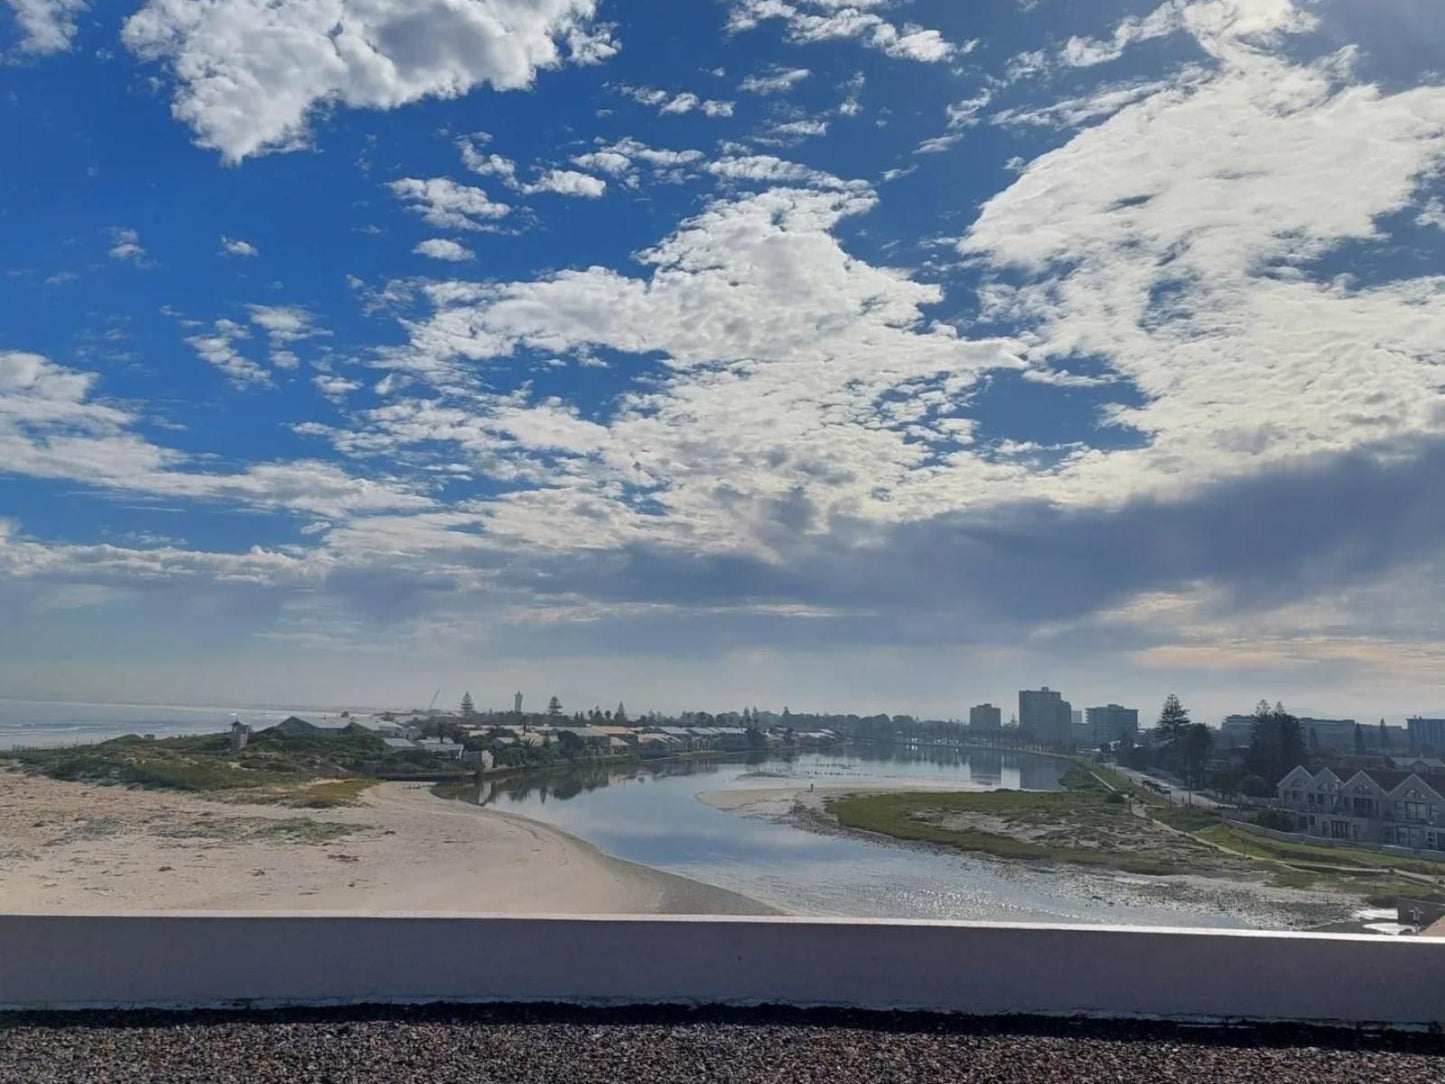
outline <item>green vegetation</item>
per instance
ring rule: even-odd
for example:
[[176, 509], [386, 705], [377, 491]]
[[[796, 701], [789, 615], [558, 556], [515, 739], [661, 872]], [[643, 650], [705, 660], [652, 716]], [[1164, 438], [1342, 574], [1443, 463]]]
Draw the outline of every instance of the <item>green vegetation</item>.
[[1184, 832], [1201, 833], [1205, 830], [1220, 825], [1222, 821], [1221, 817], [1215, 813], [1187, 806], [1165, 806], [1148, 810], [1152, 818], [1170, 827]]
[[1218, 857], [1199, 843], [1162, 834], [1145, 819], [1135, 816], [1107, 791], [1098, 788], [1057, 792], [998, 791], [981, 793], [908, 792], [839, 797], [826, 801], [826, 808], [842, 826], [907, 841], [923, 842], [1005, 858], [1061, 862], [1114, 868], [1133, 873], [1158, 875], [1185, 872]]
[[[387, 749], [380, 737], [364, 731], [322, 736], [288, 736], [272, 729], [255, 734], [242, 752], [232, 755], [227, 734], [147, 740], [131, 735], [90, 746], [19, 751], [7, 755], [25, 769], [59, 779], [203, 792], [248, 792], [248, 797], [277, 800], [297, 798], [308, 804], [313, 798], [322, 807], [352, 802], [368, 782], [350, 777], [370, 775], [381, 768]], [[297, 794], [298, 786], [319, 777], [337, 779], [337, 784], [323, 791], [311, 786]], [[389, 758], [385, 767], [391, 768], [396, 758]]]
[[1068, 791], [1103, 791], [1107, 789], [1093, 773], [1092, 770], [1077, 762], [1058, 778], [1063, 788]]
[[1241, 831], [1220, 823], [1199, 832], [1200, 837], [1250, 857], [1325, 866], [1364, 867], [1401, 870], [1435, 876], [1445, 875], [1445, 868], [1438, 864], [1348, 847], [1330, 847], [1275, 840]]
[[364, 791], [375, 784], [376, 780], [364, 777], [352, 777], [311, 784], [286, 803], [300, 808], [319, 809], [353, 805]]

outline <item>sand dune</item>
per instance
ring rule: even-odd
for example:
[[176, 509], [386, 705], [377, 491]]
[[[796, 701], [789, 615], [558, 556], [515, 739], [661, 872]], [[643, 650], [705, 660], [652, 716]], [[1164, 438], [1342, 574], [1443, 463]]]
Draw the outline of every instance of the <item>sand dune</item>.
[[321, 812], [217, 801], [176, 793], [62, 782], [0, 770], [0, 912], [118, 912], [160, 910], [364, 910], [499, 913], [771, 913], [773, 909], [738, 894], [609, 857], [594, 847], [545, 824], [433, 796], [424, 785], [383, 783], [366, 792], [360, 805]]

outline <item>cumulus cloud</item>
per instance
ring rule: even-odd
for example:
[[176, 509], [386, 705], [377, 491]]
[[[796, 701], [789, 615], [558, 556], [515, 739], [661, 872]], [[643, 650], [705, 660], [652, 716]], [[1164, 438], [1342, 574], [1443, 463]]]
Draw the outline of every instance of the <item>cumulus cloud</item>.
[[[512, 493], [485, 509], [491, 535], [566, 545], [568, 508], [588, 506], [594, 542], [681, 533], [701, 544], [757, 545], [741, 524], [761, 506], [799, 489], [823, 509], [849, 508], [880, 516], [931, 458], [969, 438], [956, 412], [984, 371], [1019, 365], [1004, 341], [965, 341], [950, 327], [928, 323], [921, 311], [941, 298], [939, 288], [848, 256], [830, 233], [843, 218], [867, 213], [876, 201], [871, 191], [793, 163], [760, 156], [726, 160], [715, 167], [721, 176], [766, 183], [787, 179], [819, 184], [818, 188], [784, 187], [714, 203], [638, 259], [652, 269], [643, 279], [602, 268], [562, 272], [545, 279], [494, 284], [434, 283], [423, 288], [435, 312], [410, 322], [411, 347], [386, 361], [444, 387], [456, 387], [459, 367], [527, 352], [587, 356], [600, 349], [666, 357], [669, 375], [624, 395], [603, 447], [583, 457], [537, 459], [524, 448], [486, 445], [486, 469], [495, 475], [546, 480], [547, 489]], [[396, 416], [375, 414], [366, 431], [383, 440]], [[407, 428], [390, 435], [404, 446], [420, 439], [409, 415]], [[635, 504], [640, 494], [669, 515], [648, 515]], [[450, 439], [432, 430], [431, 442]]]
[[428, 179], [406, 178], [389, 183], [387, 187], [428, 223], [440, 229], [476, 230], [485, 229], [487, 224], [510, 213], [510, 206], [490, 199], [483, 189], [458, 184], [448, 178], [436, 177]]
[[235, 239], [222, 235], [220, 239], [220, 245], [222, 254], [245, 257], [254, 257], [258, 255], [258, 251], [255, 246], [243, 240]]
[[21, 34], [20, 49], [24, 52], [40, 55], [57, 53], [69, 50], [77, 30], [76, 17], [88, 8], [87, 0], [7, 0]]
[[150, 0], [124, 24], [123, 41], [141, 59], [166, 62], [176, 83], [173, 114], [195, 132], [197, 142], [234, 163], [254, 154], [295, 149], [306, 142], [312, 117], [326, 105], [390, 109], [428, 98], [456, 98], [484, 85], [500, 91], [529, 89], [539, 73], [570, 62], [596, 64], [615, 52], [609, 29], [593, 23], [597, 0], [411, 0], [402, 4], [379, 4], [363, 0]]
[[552, 169], [545, 172], [534, 182], [525, 186], [522, 190], [528, 194], [547, 193], [586, 198], [598, 198], [605, 194], [606, 182], [596, 177], [573, 170]]
[[475, 258], [475, 253], [454, 240], [444, 239], [427, 239], [416, 245], [413, 250], [414, 253], [439, 260], [454, 262], [466, 262]]

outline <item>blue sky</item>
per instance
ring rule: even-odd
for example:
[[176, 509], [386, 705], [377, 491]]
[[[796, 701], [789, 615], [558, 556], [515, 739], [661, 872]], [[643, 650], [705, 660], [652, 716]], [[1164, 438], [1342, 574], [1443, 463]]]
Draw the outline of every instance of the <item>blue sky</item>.
[[128, 699], [408, 703], [440, 686], [500, 704], [512, 688], [667, 708], [752, 703], [951, 715], [1044, 682], [1082, 703], [1152, 703], [1172, 688], [1211, 716], [1279, 696], [1303, 710], [1376, 716], [1445, 708], [1441, 581], [1445, 198], [1445, 16], [1426, 0], [1170, 0], [1164, 3], [911, 0], [271, 0], [8, 0], [0, 9], [0, 580], [0, 694]]

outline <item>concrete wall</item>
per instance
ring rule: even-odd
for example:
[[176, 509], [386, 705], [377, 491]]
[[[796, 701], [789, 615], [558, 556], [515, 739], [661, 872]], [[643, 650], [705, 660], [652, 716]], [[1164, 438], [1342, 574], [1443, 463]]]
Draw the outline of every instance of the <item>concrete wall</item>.
[[0, 916], [0, 1007], [185, 1006], [238, 1002], [309, 1003], [435, 1000], [835, 1005], [991, 1014], [1018, 1013], [1140, 1015], [1176, 1018], [1259, 1018], [1418, 1025], [1445, 1022], [1445, 940], [1309, 934], [773, 918], [554, 918], [441, 916], [152, 914], [132, 916]]

